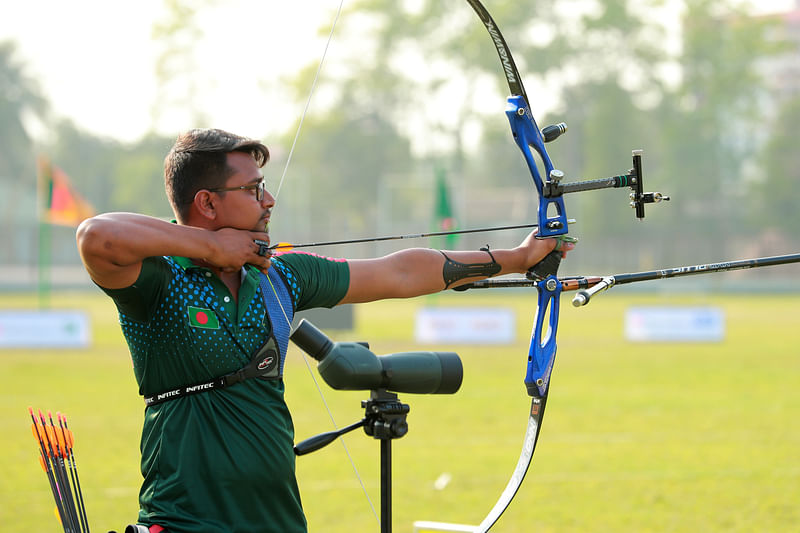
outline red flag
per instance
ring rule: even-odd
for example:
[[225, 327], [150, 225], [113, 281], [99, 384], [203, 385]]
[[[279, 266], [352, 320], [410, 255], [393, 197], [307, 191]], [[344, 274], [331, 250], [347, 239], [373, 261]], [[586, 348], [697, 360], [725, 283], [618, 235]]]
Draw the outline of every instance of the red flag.
[[45, 158], [39, 158], [39, 173], [44, 211], [43, 221], [55, 224], [69, 226], [77, 226], [85, 219], [94, 215], [94, 209], [73, 187], [67, 175], [59, 168], [52, 164]]

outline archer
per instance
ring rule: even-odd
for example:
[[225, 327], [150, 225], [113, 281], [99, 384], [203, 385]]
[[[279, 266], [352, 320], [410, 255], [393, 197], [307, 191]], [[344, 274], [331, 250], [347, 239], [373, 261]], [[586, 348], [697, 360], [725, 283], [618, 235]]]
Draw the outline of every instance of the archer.
[[[227, 532], [246, 531], [305, 532], [306, 524], [295, 476], [292, 421], [284, 400], [283, 366], [293, 312], [305, 309], [423, 295], [501, 274], [525, 272], [554, 250], [556, 239], [536, 239], [534, 231], [515, 249], [445, 252], [417, 247], [370, 260], [342, 260], [295, 252], [273, 254], [253, 241], [269, 241], [267, 227], [276, 201], [266, 188], [261, 168], [269, 161], [269, 151], [263, 143], [216, 129], [195, 130], [180, 135], [165, 160], [166, 190], [177, 224], [134, 213], [106, 213], [87, 220], [78, 228], [77, 243], [84, 266], [95, 283], [113, 300], [119, 311], [119, 321], [131, 353], [136, 380], [146, 404], [141, 445], [142, 484], [138, 522], [153, 532]], [[574, 243], [562, 242], [561, 254], [574, 248]]]

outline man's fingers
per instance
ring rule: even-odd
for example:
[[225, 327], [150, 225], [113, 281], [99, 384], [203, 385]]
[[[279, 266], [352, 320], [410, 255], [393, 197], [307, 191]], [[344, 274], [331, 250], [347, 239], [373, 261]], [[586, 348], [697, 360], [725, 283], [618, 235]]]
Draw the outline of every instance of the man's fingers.
[[556, 238], [557, 242], [555, 250], [562, 252], [562, 257], [566, 257], [567, 252], [575, 248], [578, 239], [567, 235], [561, 235]]
[[255, 253], [260, 256], [265, 257], [271, 257], [270, 246], [270, 241], [269, 234], [264, 232], [251, 232], [251, 234], [253, 241], [257, 248]]
[[262, 233], [255, 233], [253, 241], [256, 248], [255, 252], [260, 258], [256, 262], [250, 263], [261, 271], [266, 274], [270, 267], [271, 263], [270, 259], [272, 256], [272, 251], [270, 248], [270, 242], [268, 234]]
[[562, 235], [555, 237], [557, 243], [554, 250], [563, 251], [568, 251], [574, 248], [576, 243], [578, 242], [578, 239], [574, 237], [566, 235]]
[[259, 240], [261, 239], [255, 239], [254, 242], [257, 248], [255, 253], [260, 256], [265, 257], [271, 257], [271, 251], [269, 245], [269, 241]]

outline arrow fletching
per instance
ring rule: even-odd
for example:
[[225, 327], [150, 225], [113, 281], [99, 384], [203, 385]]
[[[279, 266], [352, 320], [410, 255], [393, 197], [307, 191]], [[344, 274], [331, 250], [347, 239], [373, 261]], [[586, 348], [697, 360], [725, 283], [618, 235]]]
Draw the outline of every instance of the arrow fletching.
[[55, 501], [56, 515], [65, 532], [76, 533], [89, 533], [89, 528], [73, 451], [74, 435], [67, 425], [66, 417], [59, 412], [56, 413], [57, 426], [51, 411], [47, 411], [47, 417], [38, 409], [38, 419], [31, 406], [28, 410], [32, 420], [31, 431], [38, 444], [39, 450], [39, 464], [45, 472]]

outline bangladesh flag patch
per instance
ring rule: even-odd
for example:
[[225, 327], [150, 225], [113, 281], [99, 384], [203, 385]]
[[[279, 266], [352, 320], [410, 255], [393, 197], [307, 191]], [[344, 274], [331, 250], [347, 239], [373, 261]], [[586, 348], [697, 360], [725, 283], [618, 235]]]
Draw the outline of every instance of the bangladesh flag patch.
[[210, 329], [219, 329], [219, 322], [217, 317], [212, 310], [198, 307], [187, 306], [190, 326], [199, 328]]

